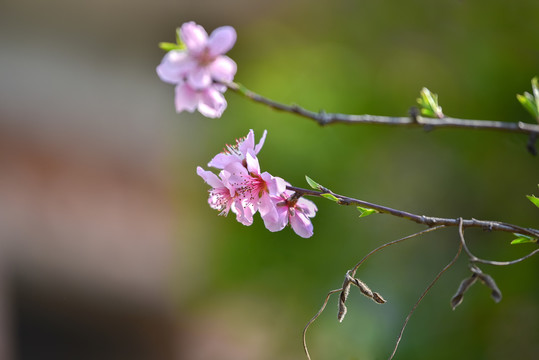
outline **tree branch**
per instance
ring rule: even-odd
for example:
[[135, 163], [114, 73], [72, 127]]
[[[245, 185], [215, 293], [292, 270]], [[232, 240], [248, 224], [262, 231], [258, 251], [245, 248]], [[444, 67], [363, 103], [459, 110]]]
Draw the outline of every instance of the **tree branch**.
[[437, 118], [431, 118], [421, 117], [416, 112], [407, 117], [399, 117], [368, 115], [357, 115], [334, 113], [327, 113], [323, 111], [317, 112], [310, 111], [297, 105], [286, 105], [262, 96], [237, 83], [231, 82], [223, 84], [233, 91], [242, 95], [251, 100], [265, 105], [276, 110], [290, 113], [304, 117], [313, 120], [322, 126], [339, 123], [346, 124], [372, 124], [411, 127], [422, 127], [428, 130], [450, 127], [454, 128], [481, 129], [496, 130], [505, 132], [526, 134], [530, 136], [530, 143], [533, 145], [539, 133], [539, 125], [521, 122], [506, 122], [486, 120], [482, 120], [462, 119], [449, 117]]
[[[335, 197], [339, 205], [353, 205], [375, 210], [378, 212], [400, 217], [411, 221], [431, 227], [442, 225], [450, 227], [459, 226], [460, 222], [459, 218], [455, 219], [447, 218], [433, 217], [415, 214], [360, 200], [334, 193], [328, 189], [324, 189], [324, 191], [305, 189], [287, 185], [287, 189], [294, 191], [301, 196], [304, 195], [323, 197], [323, 195], [329, 194]], [[525, 228], [515, 225], [507, 223], [494, 221], [486, 221], [473, 219], [462, 219], [462, 228], [481, 228], [488, 231], [499, 231], [515, 233], [531, 236], [535, 238], [539, 238], [539, 230], [531, 228]]]

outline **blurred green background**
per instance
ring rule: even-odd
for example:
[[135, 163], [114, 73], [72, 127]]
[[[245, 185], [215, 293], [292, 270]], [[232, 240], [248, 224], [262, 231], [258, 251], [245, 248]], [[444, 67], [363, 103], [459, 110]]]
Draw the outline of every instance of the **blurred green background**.
[[[228, 55], [238, 63], [236, 81], [263, 95], [285, 103], [296, 103], [314, 111], [405, 116], [424, 86], [438, 94], [445, 114], [453, 117], [528, 122], [532, 120], [514, 96], [531, 90], [530, 79], [539, 74], [539, 1], [428, 1], [292, 0], [64, 1], [5, 0], [0, 6], [0, 215], [3, 262], [0, 311], [3, 359], [55, 359], [302, 359], [301, 331], [320, 306], [327, 292], [340, 286], [345, 273], [373, 247], [423, 229], [418, 225], [380, 214], [359, 220], [357, 211], [315, 198], [319, 213], [314, 219], [314, 237], [302, 240], [288, 228], [278, 233], [267, 232], [258, 216], [251, 228], [240, 225], [233, 216], [221, 217], [207, 205], [207, 186], [195, 173], [196, 165], [204, 166], [224, 145], [254, 129], [257, 139], [266, 128], [269, 134], [259, 158], [263, 169], [305, 188], [305, 174], [338, 193], [419, 214], [503, 221], [538, 228], [538, 211], [524, 196], [538, 191], [539, 161], [527, 152], [525, 136], [493, 132], [445, 129], [426, 132], [420, 129], [339, 125], [322, 128], [309, 120], [276, 112], [227, 91], [228, 108], [221, 119], [207, 119], [198, 114], [174, 113], [173, 87], [160, 81], [154, 71], [164, 54], [156, 45], [161, 41], [173, 41], [175, 28], [192, 20], [209, 30], [226, 24], [235, 27], [239, 39]], [[495, 279], [505, 298], [495, 305], [487, 288], [478, 284], [467, 293], [463, 304], [452, 312], [448, 301], [469, 272], [464, 255], [428, 294], [409, 323], [395, 359], [535, 359], [539, 351], [539, 294], [537, 257], [507, 268], [481, 267]], [[448, 229], [383, 250], [364, 264], [357, 275], [389, 302], [379, 306], [352, 290], [347, 318], [341, 325], [336, 319], [336, 297], [309, 331], [307, 339], [313, 359], [387, 359], [408, 312], [427, 285], [454, 256], [458, 243], [457, 229]], [[511, 234], [466, 231], [471, 250], [484, 259], [511, 260], [530, 252], [534, 245], [510, 246]], [[132, 314], [149, 314], [142, 320]]]

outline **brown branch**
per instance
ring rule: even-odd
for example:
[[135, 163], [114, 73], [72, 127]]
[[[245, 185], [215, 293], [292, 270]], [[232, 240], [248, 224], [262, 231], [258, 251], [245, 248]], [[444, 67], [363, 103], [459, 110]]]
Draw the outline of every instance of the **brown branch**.
[[[337, 194], [324, 187], [323, 191], [306, 189], [291, 186], [287, 186], [287, 189], [294, 191], [300, 195], [305, 195], [321, 197], [325, 195], [329, 194], [335, 197], [339, 205], [353, 205], [375, 210], [378, 212], [400, 217], [411, 221], [431, 227], [442, 225], [449, 227], [459, 226], [460, 219], [443, 218], [419, 215], [395, 209], [361, 200]], [[502, 222], [478, 220], [473, 218], [461, 220], [463, 228], [481, 228], [488, 231], [499, 231], [515, 233], [531, 236], [535, 238], [539, 238], [539, 230], [531, 228], [525, 228], [515, 225]]]
[[422, 127], [428, 130], [439, 128], [458, 128], [473, 129], [496, 130], [505, 132], [527, 134], [532, 139], [528, 145], [533, 147], [535, 140], [539, 134], [539, 125], [522, 122], [508, 122], [485, 120], [462, 119], [449, 117], [437, 118], [431, 118], [421, 117], [416, 113], [406, 117], [376, 116], [378, 115], [358, 115], [334, 113], [327, 113], [323, 111], [317, 112], [310, 111], [297, 105], [286, 105], [262, 96], [252, 91], [237, 83], [222, 83], [233, 91], [242, 95], [251, 100], [265, 105], [276, 110], [290, 113], [304, 117], [313, 120], [322, 126], [339, 123], [344, 124], [371, 124], [386, 125], [408, 127]]

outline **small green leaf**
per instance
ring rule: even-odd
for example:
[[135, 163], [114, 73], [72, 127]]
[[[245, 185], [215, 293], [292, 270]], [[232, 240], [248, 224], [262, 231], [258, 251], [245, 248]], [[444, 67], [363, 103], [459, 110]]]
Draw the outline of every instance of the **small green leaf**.
[[168, 51], [175, 50], [182, 50], [182, 48], [177, 44], [166, 42], [160, 42], [159, 45], [160, 48], [168, 52]]
[[537, 239], [532, 236], [515, 233], [513, 233], [517, 238], [512, 241], [511, 240], [511, 245], [522, 244], [536, 243], [537, 241]]
[[314, 189], [319, 190], [321, 189], [321, 185], [316, 182], [309, 177], [307, 176], [305, 176], [307, 183]]
[[517, 99], [526, 110], [539, 122], [539, 79], [536, 77], [534, 77], [531, 82], [532, 86], [532, 91], [533, 95], [527, 92], [522, 95], [517, 93]]
[[159, 43], [159, 47], [167, 52], [173, 50], [183, 50], [187, 49], [185, 44], [181, 39], [180, 32], [180, 28], [176, 28], [176, 43], [163, 42]]
[[431, 93], [428, 89], [424, 87], [420, 92], [421, 97], [416, 100], [420, 106], [422, 115], [430, 117], [434, 117], [443, 118], [444, 116], [442, 111], [442, 107], [438, 103], [438, 98], [437, 94]]
[[532, 239], [521, 237], [520, 237], [511, 241], [511, 245], [521, 244], [528, 243], [537, 243], [537, 239]]
[[511, 241], [511, 245], [529, 243], [537, 243], [538, 239], [527, 235], [526, 235], [515, 233], [514, 234], [516, 237], [517, 235], [517, 238]]
[[537, 196], [531, 195], [526, 195], [527, 198], [537, 207], [539, 207], [539, 198], [535, 197]]
[[359, 206], [357, 206], [358, 211], [360, 212], [360, 216], [358, 217], [365, 217], [370, 215], [374, 213], [377, 213], [377, 211], [373, 209], [364, 208]]
[[535, 118], [539, 116], [538, 109], [533, 98], [529, 93], [525, 92], [524, 95], [518, 94], [517, 93], [517, 98], [518, 100], [525, 109]]
[[532, 88], [533, 94], [535, 98], [536, 107], [538, 110], [539, 112], [539, 81], [538, 77], [534, 77], [532, 80]]
[[421, 113], [423, 116], [430, 117], [434, 117], [435, 115], [432, 111], [432, 110], [425, 108], [421, 108]]
[[327, 199], [337, 202], [339, 202], [339, 199], [333, 195], [332, 194], [324, 193], [326, 194], [321, 194], [321, 196]]

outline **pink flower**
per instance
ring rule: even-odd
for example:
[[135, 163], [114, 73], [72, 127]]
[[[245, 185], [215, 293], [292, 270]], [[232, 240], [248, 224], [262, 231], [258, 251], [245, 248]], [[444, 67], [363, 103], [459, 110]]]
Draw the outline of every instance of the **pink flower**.
[[203, 27], [193, 22], [183, 23], [180, 29], [180, 37], [186, 47], [186, 50], [172, 50], [167, 53], [160, 64], [157, 68], [157, 73], [163, 81], [171, 83], [178, 83], [185, 80], [191, 89], [198, 90], [205, 89], [211, 86], [214, 81], [221, 81], [228, 82], [232, 81], [237, 70], [237, 66], [235, 62], [224, 54], [232, 48], [236, 40], [236, 33], [233, 27], [226, 26], [215, 29], [209, 37]]
[[293, 192], [287, 190], [276, 196], [272, 196], [271, 199], [275, 207], [278, 216], [273, 217], [269, 216], [263, 219], [267, 229], [273, 232], [282, 230], [287, 224], [290, 224], [295, 233], [302, 237], [307, 238], [311, 237], [313, 234], [313, 226], [310, 219], [316, 215], [317, 208], [315, 204], [307, 199], [291, 197]]
[[[246, 167], [239, 162], [235, 161], [227, 165], [224, 171], [230, 173], [229, 182], [235, 188], [238, 199], [239, 198], [244, 209], [249, 209], [249, 212], [253, 215], [258, 211], [263, 219], [267, 217], [275, 218], [277, 215], [275, 206], [272, 201], [270, 195], [276, 196], [286, 190], [286, 183], [283, 179], [273, 176], [267, 172], [260, 173], [259, 163], [257, 158], [249, 150], [246, 155]], [[252, 222], [252, 217], [246, 219]]]
[[250, 152], [256, 157], [264, 144], [267, 133], [266, 129], [262, 137], [257, 145], [255, 145], [254, 131], [251, 129], [248, 134], [244, 137], [236, 140], [236, 145], [227, 145], [224, 151], [216, 155], [207, 165], [219, 169], [223, 169], [232, 162], [238, 161], [245, 167], [247, 167], [246, 158], [247, 153]]
[[230, 173], [223, 171], [220, 172], [219, 177], [213, 173], [205, 170], [200, 167], [197, 167], [197, 174], [205, 180], [212, 188], [209, 192], [208, 202], [211, 208], [219, 210], [221, 215], [227, 216], [229, 211], [232, 210], [236, 215], [237, 220], [244, 225], [252, 225], [254, 211], [249, 207], [244, 207], [241, 202], [241, 198], [237, 196], [236, 190], [229, 182]]
[[228, 182], [229, 173], [221, 172], [221, 178], [220, 178], [212, 172], [204, 170], [200, 167], [197, 167], [197, 174], [204, 179], [204, 181], [213, 188], [209, 191], [209, 197], [208, 202], [211, 208], [221, 211], [220, 215], [227, 215], [235, 199], [235, 190]]
[[231, 210], [235, 213], [238, 221], [245, 225], [252, 225], [254, 213], [259, 212], [266, 227], [273, 232], [282, 230], [286, 225], [290, 224], [293, 230], [300, 236], [307, 238], [313, 236], [313, 226], [310, 219], [315, 216], [317, 209], [314, 203], [301, 197], [297, 198], [293, 196], [294, 192], [286, 190], [288, 183], [281, 178], [273, 176], [267, 172], [261, 173], [259, 161], [256, 156], [263, 146], [267, 132], [265, 131], [259, 143], [255, 146], [254, 133], [251, 129], [247, 136], [236, 141], [235, 146], [228, 145], [224, 152], [215, 156], [208, 165], [222, 170], [218, 177], [213, 173], [198, 167], [196, 172], [212, 187], [208, 202], [212, 208], [221, 210], [221, 214], [226, 214]]
[[178, 113], [185, 110], [191, 112], [198, 110], [203, 115], [210, 118], [216, 118], [220, 117], [226, 108], [227, 103], [223, 95], [214, 85], [202, 90], [193, 90], [187, 83], [183, 82], [178, 84], [175, 89], [175, 106]]
[[162, 81], [176, 85], [175, 98], [176, 112], [187, 111], [192, 112], [197, 109], [205, 116], [213, 118], [220, 117], [226, 108], [227, 104], [223, 94], [226, 90], [226, 86], [214, 82], [228, 82], [232, 81], [237, 70], [237, 66], [235, 62], [224, 54], [231, 49], [236, 40], [236, 32], [231, 26], [216, 28], [209, 37], [203, 27], [193, 22], [189, 22], [182, 25], [179, 32], [181, 40], [186, 46], [186, 50], [172, 50], [167, 53], [156, 70], [158, 75]]

